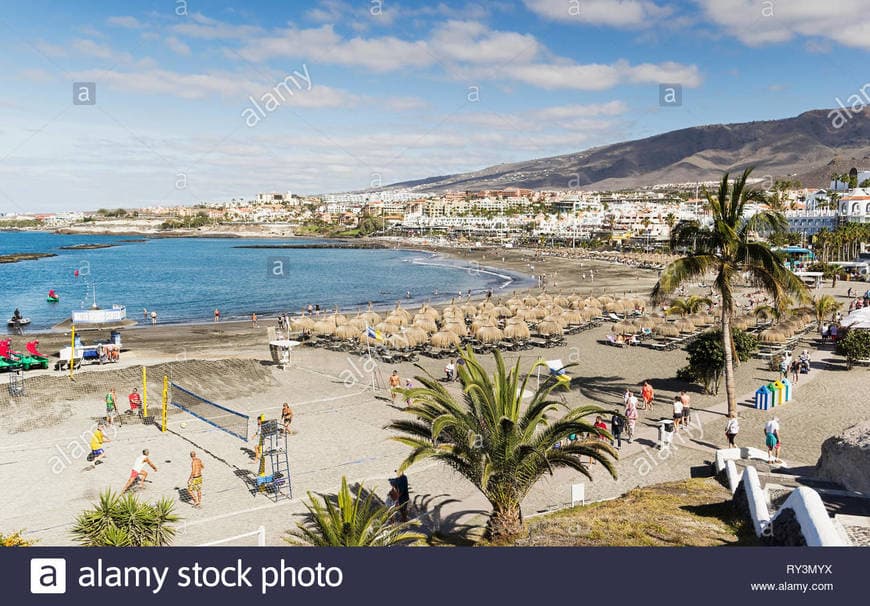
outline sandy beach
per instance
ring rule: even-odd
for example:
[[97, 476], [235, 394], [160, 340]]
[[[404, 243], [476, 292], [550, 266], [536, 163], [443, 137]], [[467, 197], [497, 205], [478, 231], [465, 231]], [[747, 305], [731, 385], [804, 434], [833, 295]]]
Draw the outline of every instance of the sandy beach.
[[[139, 327], [123, 331], [123, 353], [119, 364], [85, 366], [72, 381], [61, 371], [30, 371], [26, 377], [24, 396], [12, 398], [0, 376], [0, 424], [5, 435], [0, 450], [0, 472], [8, 489], [0, 497], [5, 530], [21, 530], [44, 545], [70, 544], [69, 527], [77, 513], [89, 506], [103, 488], [121, 489], [129, 472], [129, 466], [142, 448], [150, 448], [158, 470], [139, 495], [152, 500], [164, 495], [178, 500], [178, 512], [184, 519], [176, 545], [199, 545], [266, 526], [268, 544], [280, 544], [282, 535], [294, 526], [307, 492], [335, 492], [343, 475], [386, 494], [389, 479], [408, 449], [392, 440], [383, 426], [404, 413], [372, 379], [360, 356], [309, 347], [295, 348], [291, 366], [284, 371], [271, 363], [266, 330], [275, 320], [261, 317], [258, 328], [244, 322]], [[509, 362], [519, 357], [526, 368], [539, 358], [573, 363], [574, 388], [564, 396], [567, 407], [592, 402], [612, 409], [621, 408], [623, 391], [649, 380], [657, 392], [655, 409], [643, 412], [638, 439], [621, 449], [617, 481], [595, 468], [585, 490], [588, 501], [615, 497], [636, 486], [689, 477], [694, 468], [712, 459], [714, 449], [724, 446], [724, 394], [707, 396], [696, 386], [689, 387], [696, 416], [691, 428], [664, 460], [654, 449], [657, 437], [655, 421], [670, 415], [669, 401], [684, 385], [672, 377], [687, 362], [684, 350], [660, 351], [639, 347], [621, 349], [602, 344], [610, 324], [567, 337], [562, 347], [504, 354]], [[162, 375], [204, 397], [251, 416], [278, 417], [282, 402], [289, 401], [294, 410], [293, 433], [288, 439], [294, 498], [277, 502], [249, 490], [247, 482], [257, 470], [249, 455], [254, 442], [244, 442], [170, 406], [167, 433], [136, 421], [109, 429], [106, 462], [95, 467], [83, 459], [90, 430], [104, 410], [103, 396], [115, 387], [123, 411], [127, 393], [140, 382], [142, 366], [148, 366], [148, 395], [152, 413], [158, 409]], [[855, 394], [869, 381], [866, 367], [846, 371], [842, 359], [809, 332], [799, 347], [811, 351], [814, 370], [800, 378], [794, 401], [776, 410], [783, 426], [785, 464], [795, 467], [814, 465], [824, 440], [870, 415], [870, 403]], [[649, 293], [658, 272], [586, 259], [537, 254], [530, 250], [495, 249], [445, 250], [470, 264], [546, 276], [547, 293], [634, 295]], [[413, 498], [445, 529], [478, 522], [486, 503], [467, 482], [440, 465], [424, 462], [408, 470]], [[777, 375], [755, 358], [737, 368], [737, 386], [741, 423], [737, 444], [763, 446], [762, 426], [773, 414], [755, 410], [747, 400], [757, 387]], [[568, 504], [571, 484], [580, 479], [575, 472], [562, 471], [539, 482], [523, 505], [526, 516]], [[199, 451], [205, 465], [204, 506], [196, 510], [180, 500], [186, 483], [190, 449]], [[426, 372], [441, 378], [445, 361], [421, 357], [417, 364], [378, 365], [377, 371], [383, 379], [395, 368], [404, 379]], [[49, 333], [39, 336], [41, 350], [53, 353], [66, 344], [69, 335]], [[849, 282], [825, 285], [820, 292], [834, 294], [844, 301]], [[232, 544], [253, 544], [250, 537]]]

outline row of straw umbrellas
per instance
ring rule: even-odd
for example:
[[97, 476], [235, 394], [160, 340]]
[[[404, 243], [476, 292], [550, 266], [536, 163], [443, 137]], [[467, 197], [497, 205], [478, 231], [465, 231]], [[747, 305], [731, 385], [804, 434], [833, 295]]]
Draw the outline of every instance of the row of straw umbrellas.
[[538, 295], [513, 296], [505, 301], [459, 302], [454, 301], [440, 310], [427, 303], [414, 313], [398, 304], [391, 311], [382, 315], [369, 307], [368, 311], [350, 317], [337, 310], [333, 313], [315, 317], [304, 315], [291, 320], [291, 329], [319, 336], [363, 343], [369, 345], [378, 344], [380, 340], [369, 335], [369, 326], [379, 333], [388, 346], [395, 348], [414, 347], [427, 344], [442, 348], [457, 346], [465, 339], [473, 338], [481, 342], [493, 344], [507, 339], [521, 341], [529, 339], [533, 332], [545, 336], [560, 336], [569, 325], [580, 325], [608, 313], [624, 314], [644, 307], [645, 302], [639, 298], [585, 297], [576, 294], [553, 296], [545, 293]]

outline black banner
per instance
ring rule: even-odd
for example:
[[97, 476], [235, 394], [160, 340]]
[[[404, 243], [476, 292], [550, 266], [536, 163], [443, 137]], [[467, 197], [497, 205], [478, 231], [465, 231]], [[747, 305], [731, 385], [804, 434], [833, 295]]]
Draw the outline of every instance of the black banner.
[[853, 603], [866, 603], [865, 571], [870, 569], [870, 550], [857, 548], [820, 549], [798, 548], [409, 548], [375, 549], [253, 548], [217, 548], [147, 549], [23, 548], [0, 550], [0, 567], [4, 604], [114, 603], [120, 599], [128, 606], [167, 600], [172, 604], [207, 598], [210, 606], [233, 603], [260, 604], [298, 600], [303, 604], [392, 603], [451, 606], [471, 603], [538, 604], [569, 604], [599, 600], [607, 604], [738, 604]]

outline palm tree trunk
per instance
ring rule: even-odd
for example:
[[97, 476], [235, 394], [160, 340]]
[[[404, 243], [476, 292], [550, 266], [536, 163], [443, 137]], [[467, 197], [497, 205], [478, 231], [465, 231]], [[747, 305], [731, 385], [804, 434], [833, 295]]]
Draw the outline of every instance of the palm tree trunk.
[[521, 534], [523, 526], [520, 507], [518, 503], [492, 503], [493, 509], [487, 524], [486, 534], [488, 539], [494, 542], [504, 542], [516, 537]]
[[737, 416], [737, 406], [735, 392], [734, 363], [733, 356], [733, 338], [731, 330], [731, 315], [724, 304], [721, 317], [722, 329], [723, 350], [725, 362], [725, 384], [729, 418]]

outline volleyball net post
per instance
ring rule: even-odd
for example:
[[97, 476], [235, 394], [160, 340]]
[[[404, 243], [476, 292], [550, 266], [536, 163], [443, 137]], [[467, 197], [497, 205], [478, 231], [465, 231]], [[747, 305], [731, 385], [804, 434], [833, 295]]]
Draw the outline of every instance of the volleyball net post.
[[147, 369], [144, 365], [142, 368], [142, 414], [143, 418], [147, 417], [148, 413], [147, 404]]
[[168, 376], [164, 375], [163, 380], [162, 403], [162, 418], [161, 431], [166, 432], [167, 415], [168, 401], [169, 383]]
[[70, 349], [69, 372], [69, 376], [71, 380], [74, 376], [75, 356], [75, 327], [73, 324], [71, 327], [71, 336], [70, 338], [71, 342]]

